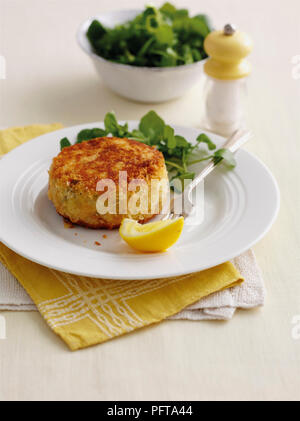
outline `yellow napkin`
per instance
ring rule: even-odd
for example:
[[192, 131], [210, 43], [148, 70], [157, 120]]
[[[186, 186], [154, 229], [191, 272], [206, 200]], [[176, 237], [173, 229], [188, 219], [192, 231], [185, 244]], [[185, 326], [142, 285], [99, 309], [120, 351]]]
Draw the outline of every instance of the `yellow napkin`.
[[29, 126], [19, 127], [15, 127], [4, 130], [0, 130], [0, 155], [4, 154], [8, 152], [23, 143], [33, 138], [52, 131], [62, 128], [62, 125], [59, 123], [55, 123], [51, 124], [34, 124]]
[[[218, 266], [204, 271], [175, 278], [127, 281], [121, 280], [98, 279], [72, 275], [47, 268], [23, 258], [0, 243], [0, 260], [19, 281], [35, 303], [38, 309], [50, 327], [63, 339], [70, 349], [74, 350], [97, 344], [134, 330], [160, 321], [178, 312], [189, 305], [214, 292], [240, 284], [243, 280], [240, 274], [230, 262]], [[58, 123], [53, 125], [37, 125], [0, 131], [0, 154], [5, 153], [20, 144], [36, 136], [61, 127]]]

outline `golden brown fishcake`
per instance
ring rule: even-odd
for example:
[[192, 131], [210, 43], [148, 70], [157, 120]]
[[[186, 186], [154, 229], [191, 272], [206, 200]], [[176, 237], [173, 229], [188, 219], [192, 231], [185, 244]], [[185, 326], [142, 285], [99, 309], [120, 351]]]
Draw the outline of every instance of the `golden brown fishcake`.
[[54, 158], [51, 170], [51, 175], [52, 179], [58, 179], [61, 181], [68, 182], [74, 186], [83, 181], [85, 188], [95, 191], [97, 182], [101, 179], [108, 178], [117, 183], [119, 179], [119, 171], [127, 171], [128, 181], [139, 178], [147, 180], [148, 178], [157, 176], [165, 166], [163, 155], [155, 147], [151, 147], [140, 142], [128, 139], [112, 137], [103, 137], [80, 143], [63, 149], [59, 155]]
[[[118, 227], [125, 216], [144, 222], [152, 218], [152, 213], [122, 214], [115, 213], [99, 214], [96, 209], [96, 201], [103, 192], [96, 191], [97, 184], [100, 180], [107, 179], [113, 180], [116, 185], [118, 202], [119, 171], [126, 171], [128, 183], [134, 179], [144, 180], [149, 187], [152, 179], [164, 181], [167, 186], [167, 172], [163, 156], [157, 149], [133, 140], [113, 137], [105, 137], [83, 142], [63, 149], [58, 156], [54, 158], [49, 173], [49, 187], [48, 194], [58, 213], [69, 219], [74, 223], [92, 228], [111, 228]], [[160, 194], [156, 199], [149, 194], [149, 209], [154, 200], [159, 200], [158, 207], [160, 211], [164, 197]], [[128, 191], [128, 202], [133, 193]]]

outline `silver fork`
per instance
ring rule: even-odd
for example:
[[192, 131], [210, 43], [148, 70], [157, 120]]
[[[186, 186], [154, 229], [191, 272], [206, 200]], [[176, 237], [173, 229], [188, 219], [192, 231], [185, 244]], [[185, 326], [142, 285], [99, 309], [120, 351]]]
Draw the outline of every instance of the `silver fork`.
[[[183, 193], [175, 195], [175, 193], [173, 197], [170, 201], [170, 205], [168, 209], [163, 209], [161, 220], [177, 218], [182, 216], [186, 218], [193, 212], [195, 206], [192, 201], [192, 193], [195, 188], [203, 181], [206, 176], [212, 172], [214, 168], [218, 165], [211, 159], [205, 167], [194, 179], [186, 188]], [[227, 149], [233, 153], [234, 153], [243, 145], [253, 136], [251, 132], [247, 130], [240, 129], [235, 131], [221, 147], [223, 149]], [[181, 211], [176, 213], [176, 209], [181, 209]], [[178, 200], [180, 206], [176, 206]]]

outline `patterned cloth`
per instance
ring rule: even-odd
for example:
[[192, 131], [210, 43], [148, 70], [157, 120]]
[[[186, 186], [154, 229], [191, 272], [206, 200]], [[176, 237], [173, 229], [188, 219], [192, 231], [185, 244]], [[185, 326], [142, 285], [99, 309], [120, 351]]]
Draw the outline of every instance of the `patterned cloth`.
[[215, 292], [241, 284], [243, 279], [232, 263], [228, 262], [205, 271], [174, 278], [147, 280], [121, 280], [99, 279], [76, 276], [50, 269], [30, 261], [20, 256], [0, 243], [0, 260], [24, 287], [48, 324], [67, 344], [70, 349], [74, 350], [103, 342], [112, 338], [145, 326], [156, 323], [169, 317], [202, 298]]
[[[241, 285], [212, 294], [200, 300], [176, 314], [170, 317], [170, 319], [209, 320], [228, 320], [232, 318], [237, 308], [249, 309], [264, 305], [265, 295], [265, 290], [261, 272], [258, 266], [253, 252], [250, 250], [233, 260], [234, 266], [238, 269], [245, 281]], [[0, 310], [34, 311], [38, 310], [32, 300], [21, 285], [0, 262]]]

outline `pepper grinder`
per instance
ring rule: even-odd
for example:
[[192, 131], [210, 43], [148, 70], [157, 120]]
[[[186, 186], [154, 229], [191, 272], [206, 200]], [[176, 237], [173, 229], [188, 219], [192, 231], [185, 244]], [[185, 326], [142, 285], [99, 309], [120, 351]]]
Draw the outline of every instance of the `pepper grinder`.
[[250, 53], [252, 49], [252, 42], [248, 35], [239, 31], [231, 24], [226, 24], [223, 30], [215, 31], [211, 32], [206, 38], [204, 43], [204, 47], [209, 57], [204, 66], [204, 70], [206, 74], [205, 98], [205, 125], [209, 130], [224, 136], [229, 136], [238, 128], [245, 126], [245, 110], [246, 80], [251, 71], [251, 66], [246, 58]]

